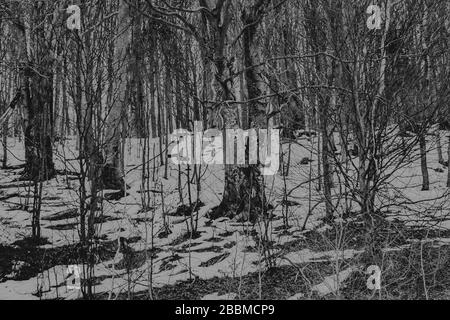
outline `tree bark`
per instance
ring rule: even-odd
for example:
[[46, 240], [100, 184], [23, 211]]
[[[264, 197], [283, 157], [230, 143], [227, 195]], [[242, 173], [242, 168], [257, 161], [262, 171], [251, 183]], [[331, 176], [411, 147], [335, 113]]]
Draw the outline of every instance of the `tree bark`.
[[105, 142], [106, 146], [105, 163], [102, 172], [102, 186], [106, 189], [112, 189], [125, 191], [124, 178], [124, 167], [122, 150], [121, 145], [122, 140], [123, 124], [121, 120], [127, 103], [126, 92], [127, 91], [128, 55], [127, 51], [131, 40], [130, 30], [129, 26], [130, 22], [127, 2], [121, 0], [119, 10], [117, 27], [118, 33], [114, 45], [114, 54], [113, 58], [115, 78], [114, 83], [116, 87], [117, 96], [113, 100], [109, 113], [106, 120], [106, 127]]
[[422, 132], [419, 137], [420, 150], [421, 168], [422, 176], [423, 180], [422, 187], [422, 191], [428, 191], [430, 188], [429, 176], [427, 162], [427, 150], [425, 134], [426, 133]]
[[[48, 45], [49, 41], [46, 28], [48, 24], [39, 21], [34, 30], [36, 43], [31, 43], [30, 30], [30, 25], [34, 20], [38, 21], [45, 8], [45, 4], [37, 4], [36, 2], [35, 7], [36, 17], [27, 15], [20, 20], [18, 31], [18, 36], [20, 55], [20, 85], [22, 92], [22, 105], [24, 109], [25, 149], [26, 166], [22, 179], [37, 181], [47, 180], [53, 178], [56, 173], [53, 161], [53, 154], [51, 136], [51, 125], [50, 121], [52, 112], [53, 96], [53, 91], [52, 58], [49, 54], [51, 48]], [[34, 47], [34, 55], [31, 57], [31, 47]], [[33, 69], [29, 64], [33, 63]]]
[[[225, 164], [225, 182], [223, 198], [221, 203], [213, 215], [217, 217], [224, 215], [230, 217], [238, 215], [241, 220], [255, 221], [261, 213], [265, 213], [267, 209], [263, 186], [264, 182], [261, 171], [261, 161], [264, 159], [260, 159], [259, 165], [248, 164], [244, 166]], [[266, 92], [263, 76], [263, 66], [256, 66], [261, 60], [262, 56], [260, 44], [256, 42], [256, 35], [262, 14], [263, 8], [267, 1], [258, 1], [254, 4], [244, 9], [241, 19], [245, 28], [243, 35], [245, 77], [248, 97], [248, 119], [249, 127], [253, 129], [267, 129], [266, 101], [258, 99]], [[222, 101], [230, 99], [231, 95], [229, 88], [234, 86], [223, 79], [225, 75], [225, 60], [221, 46], [216, 46], [216, 69], [220, 72], [215, 76], [219, 83], [215, 85], [222, 91]], [[226, 106], [223, 115], [226, 129], [235, 129], [239, 128], [238, 109], [234, 106]], [[259, 135], [259, 148], [266, 147], [261, 144], [262, 135]], [[232, 62], [228, 61], [228, 68], [232, 68]], [[226, 33], [221, 35], [226, 38]], [[228, 70], [231, 75], [233, 70]], [[225, 142], [224, 147], [229, 143]], [[270, 144], [269, 140], [265, 141]]]
[[447, 154], [448, 156], [447, 155], [448, 167], [448, 172], [447, 187], [450, 188], [450, 134], [448, 137], [448, 147]]

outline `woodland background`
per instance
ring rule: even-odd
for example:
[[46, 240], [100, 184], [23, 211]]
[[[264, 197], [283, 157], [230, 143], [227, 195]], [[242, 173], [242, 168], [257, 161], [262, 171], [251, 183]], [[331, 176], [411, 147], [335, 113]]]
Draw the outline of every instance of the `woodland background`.
[[[449, 226], [450, 153], [449, 82], [450, 3], [445, 0], [248, 0], [112, 0], [68, 1], [0, 0], [0, 125], [1, 129], [0, 210], [0, 298], [29, 299], [83, 298], [88, 299], [213, 299], [283, 299], [336, 298], [361, 299], [450, 299]], [[195, 121], [202, 121], [206, 129], [275, 128], [282, 130], [279, 174], [269, 177], [261, 176], [261, 165], [236, 166], [174, 165], [169, 158], [169, 135], [176, 129], [193, 130]], [[368, 291], [366, 269], [373, 264], [381, 268], [382, 290]], [[67, 28], [68, 6], [80, 6], [81, 30]], [[69, 265], [81, 267], [80, 290], [67, 290], [66, 282], [74, 278], [66, 272]], [[368, 28], [376, 22], [369, 5], [381, 7], [380, 28]]]

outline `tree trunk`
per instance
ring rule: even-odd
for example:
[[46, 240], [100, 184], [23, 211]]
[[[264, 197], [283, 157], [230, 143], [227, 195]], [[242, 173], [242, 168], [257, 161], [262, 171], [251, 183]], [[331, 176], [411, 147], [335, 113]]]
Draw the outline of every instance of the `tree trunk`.
[[419, 138], [420, 149], [421, 169], [423, 181], [422, 186], [422, 191], [428, 191], [430, 188], [429, 176], [427, 162], [427, 149], [426, 142], [425, 133], [421, 132]]
[[442, 164], [444, 163], [443, 150], [442, 152], [441, 134], [439, 128], [436, 133], [437, 150], [438, 156], [438, 161], [441, 165]]
[[[428, 131], [427, 125], [424, 120], [425, 116], [421, 113], [421, 120], [422, 120], [420, 124], [421, 128], [419, 134], [420, 155], [421, 161], [421, 168], [423, 180], [422, 191], [428, 191], [430, 188], [429, 176], [427, 162], [427, 153], [426, 136]], [[425, 55], [422, 60], [421, 67], [423, 75], [422, 86], [428, 94], [431, 94], [429, 88], [431, 77], [431, 69], [429, 56]], [[424, 13], [422, 21], [422, 30], [421, 35], [422, 47], [425, 53], [428, 49], [428, 46], [426, 38], [426, 31], [428, 24], [428, 7], [426, 2], [424, 2]], [[428, 99], [428, 101], [432, 101], [431, 95]]]
[[[261, 161], [265, 160], [260, 157], [258, 165], [248, 164], [244, 167], [230, 164], [225, 164], [225, 184], [223, 198], [216, 214], [229, 216], [240, 215], [240, 219], [255, 221], [260, 213], [266, 213], [266, 202], [263, 186], [264, 182], [261, 170]], [[267, 129], [266, 102], [258, 99], [266, 92], [263, 76], [263, 70], [262, 66], [256, 66], [262, 57], [260, 44], [256, 42], [256, 34], [262, 7], [253, 6], [245, 9], [241, 17], [244, 26], [247, 26], [243, 34], [245, 76], [248, 94], [248, 117], [249, 126], [253, 129]], [[237, 129], [239, 124], [237, 107], [225, 107], [224, 113], [225, 129]], [[222, 79], [225, 72], [225, 60], [221, 52], [215, 52], [219, 53], [216, 68], [221, 71], [220, 76], [216, 79]], [[262, 130], [259, 136], [259, 149], [266, 148], [271, 143], [270, 138], [262, 136], [266, 131]], [[225, 82], [220, 83], [223, 94], [223, 100], [228, 100], [230, 96], [228, 88], [234, 86]], [[273, 155], [276, 150], [271, 150], [272, 161], [279, 162], [279, 155]], [[260, 141], [267, 138], [266, 145]], [[231, 145], [225, 141], [224, 146]], [[279, 149], [279, 141], [276, 145]], [[230, 151], [228, 147], [225, 153]]]
[[117, 93], [117, 97], [113, 98], [111, 109], [106, 120], [106, 127], [105, 142], [106, 146], [105, 163], [102, 173], [102, 184], [104, 189], [112, 189], [125, 191], [124, 180], [124, 165], [121, 145], [123, 126], [121, 119], [124, 112], [127, 101], [126, 94], [128, 65], [127, 52], [131, 37], [129, 28], [129, 23], [128, 6], [124, 0], [121, 0], [119, 9], [117, 30], [118, 34], [114, 44], [114, 53], [113, 62], [116, 67], [114, 79], [117, 80], [109, 85], [116, 85], [116, 90], [112, 91]]
[[[36, 43], [30, 44], [30, 29], [26, 26], [24, 30], [24, 36], [27, 55], [30, 59], [30, 49], [33, 44], [34, 48], [34, 55], [32, 58], [33, 67], [27, 65], [23, 67], [22, 74], [22, 88], [24, 92], [25, 136], [25, 152], [26, 164], [24, 174], [22, 178], [28, 180], [48, 180], [55, 176], [51, 135], [51, 118], [53, 103], [53, 91], [52, 58], [48, 52], [52, 52], [48, 46], [49, 41], [46, 37], [46, 30], [47, 24], [40, 21], [33, 31], [36, 38]], [[36, 20], [38, 20], [41, 12], [43, 4], [36, 4], [37, 14]]]
[[2, 139], [4, 140], [2, 141], [3, 147], [2, 167], [4, 169], [8, 168], [7, 167], [7, 161], [8, 159], [7, 154], [8, 150], [7, 146], [8, 132], [8, 122], [7, 120], [3, 126]]
[[447, 160], [448, 158], [447, 162], [448, 166], [448, 174], [447, 187], [450, 188], [450, 134], [448, 137], [448, 149], [447, 156], [448, 154]]
[[322, 105], [321, 109], [321, 117], [320, 121], [321, 125], [322, 147], [322, 153], [323, 181], [324, 192], [326, 213], [326, 220], [331, 221], [333, 217], [333, 209], [331, 196], [332, 182], [332, 172], [329, 155], [330, 155], [330, 147], [328, 128], [328, 117], [327, 106]]

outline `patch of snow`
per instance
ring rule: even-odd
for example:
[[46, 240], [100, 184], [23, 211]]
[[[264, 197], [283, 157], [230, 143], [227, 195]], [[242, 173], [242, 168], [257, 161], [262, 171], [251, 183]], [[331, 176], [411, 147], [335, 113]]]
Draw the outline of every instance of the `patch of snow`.
[[239, 296], [238, 295], [234, 293], [230, 293], [223, 295], [220, 296], [218, 292], [204, 296], [201, 300], [218, 301], [237, 300], [235, 299]]
[[316, 292], [323, 297], [330, 294], [336, 294], [341, 287], [342, 289], [342, 283], [345, 282], [356, 269], [352, 267], [340, 272], [340, 273], [330, 276], [326, 277], [323, 282], [313, 287], [312, 291]]

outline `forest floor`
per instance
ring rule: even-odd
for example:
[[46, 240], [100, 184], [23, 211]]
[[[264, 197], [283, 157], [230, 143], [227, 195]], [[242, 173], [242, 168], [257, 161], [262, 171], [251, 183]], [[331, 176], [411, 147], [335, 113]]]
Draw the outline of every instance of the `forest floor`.
[[[99, 299], [306, 299], [314, 298], [333, 299], [450, 299], [450, 220], [449, 191], [446, 187], [447, 169], [438, 163], [436, 152], [430, 139], [429, 167], [431, 191], [421, 192], [420, 159], [416, 158], [393, 174], [382, 191], [383, 199], [377, 200], [389, 204], [377, 229], [383, 253], [382, 264], [382, 291], [375, 296], [366, 286], [368, 276], [365, 272], [371, 261], [363, 261], [365, 232], [354, 201], [336, 201], [339, 212], [349, 211], [331, 223], [323, 223], [324, 211], [323, 199], [315, 182], [308, 183], [317, 173], [317, 157], [308, 150], [317, 142], [304, 139], [292, 145], [292, 161], [289, 175], [284, 179], [279, 175], [266, 180], [267, 197], [273, 208], [270, 219], [253, 224], [226, 218], [211, 221], [206, 214], [219, 204], [223, 190], [223, 169], [219, 166], [202, 168], [200, 202], [198, 213], [198, 231], [195, 237], [187, 236], [191, 217], [180, 209], [177, 166], [169, 165], [167, 179], [158, 179], [162, 183], [151, 187], [151, 207], [143, 211], [141, 173], [142, 147], [138, 139], [126, 142], [126, 182], [129, 187], [126, 197], [116, 201], [111, 199], [112, 190], [104, 190], [103, 209], [98, 211], [95, 222], [98, 236], [96, 240], [95, 293]], [[33, 189], [29, 182], [18, 182], [24, 157], [21, 141], [9, 139], [9, 169], [0, 170], [0, 299], [80, 299], [82, 295], [80, 290], [68, 290], [66, 283], [68, 265], [79, 265], [79, 183], [77, 177], [68, 173], [79, 171], [75, 138], [61, 142], [56, 151], [55, 162], [60, 174], [43, 185], [41, 223], [43, 242], [38, 244], [30, 242]], [[125, 238], [132, 249], [132, 265], [127, 269], [123, 255], [117, 253], [119, 237]], [[184, 202], [188, 202], [187, 180], [182, 178]], [[196, 201], [196, 185], [191, 185], [192, 202]], [[337, 200], [342, 190], [338, 186], [332, 191]], [[170, 232], [165, 232], [162, 216], [165, 216]], [[164, 167], [158, 167], [155, 176], [163, 176]], [[283, 201], [285, 190], [289, 194], [288, 201]]]

